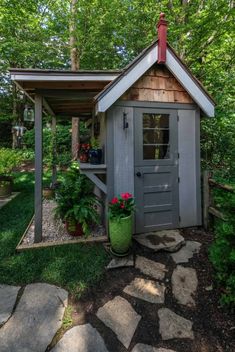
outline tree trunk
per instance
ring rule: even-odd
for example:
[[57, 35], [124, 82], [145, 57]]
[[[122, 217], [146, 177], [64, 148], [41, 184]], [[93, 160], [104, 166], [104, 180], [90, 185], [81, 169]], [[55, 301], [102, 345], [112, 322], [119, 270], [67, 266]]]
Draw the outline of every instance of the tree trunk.
[[[79, 70], [79, 58], [78, 54], [76, 26], [77, 22], [77, 0], [71, 0], [70, 5], [70, 49], [71, 67], [71, 71], [75, 71]], [[72, 160], [76, 160], [78, 156], [79, 132], [79, 118], [74, 118], [73, 116], [72, 121]]]
[[69, 27], [70, 33], [70, 50], [71, 66], [71, 70], [74, 71], [78, 70], [79, 68], [79, 60], [77, 42], [76, 24], [77, 18], [77, 0], [71, 0], [70, 5], [70, 29]]

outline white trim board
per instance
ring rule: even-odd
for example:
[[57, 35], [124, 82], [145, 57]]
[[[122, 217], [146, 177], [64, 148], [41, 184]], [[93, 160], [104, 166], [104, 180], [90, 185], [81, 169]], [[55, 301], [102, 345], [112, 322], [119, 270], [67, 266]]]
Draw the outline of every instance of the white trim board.
[[214, 105], [211, 101], [202, 90], [199, 86], [192, 78], [184, 68], [175, 57], [171, 50], [168, 47], [167, 50], [166, 66], [172, 73], [177, 79], [198, 105], [205, 112], [208, 117], [214, 117]]
[[151, 67], [156, 62], [158, 54], [158, 49], [157, 44], [147, 53], [147, 55], [142, 58], [128, 73], [121, 78], [119, 82], [115, 85], [98, 101], [97, 106], [97, 112], [104, 112], [119, 99], [121, 95], [122, 95]]
[[111, 74], [113, 75], [48, 75], [50, 74], [44, 75], [46, 74], [35, 75], [29, 74], [31, 75], [23, 74], [11, 74], [11, 79], [15, 81], [69, 81], [67, 82], [76, 81], [108, 81], [112, 81], [119, 76], [118, 75]]
[[[123, 75], [118, 82], [104, 92], [104, 95], [99, 98], [96, 105], [96, 112], [104, 112], [118, 100], [140, 77], [157, 62], [158, 52], [157, 42], [148, 53], [144, 55], [140, 61], [130, 69], [130, 71]], [[167, 53], [166, 66], [172, 73], [202, 110], [208, 117], [214, 117], [214, 104], [208, 96], [187, 71], [174, 56], [172, 51], [167, 47]]]

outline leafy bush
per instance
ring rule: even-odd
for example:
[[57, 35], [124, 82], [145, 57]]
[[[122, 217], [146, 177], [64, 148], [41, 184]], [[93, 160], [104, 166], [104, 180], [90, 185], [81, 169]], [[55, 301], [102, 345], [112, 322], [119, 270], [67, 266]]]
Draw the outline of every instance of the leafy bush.
[[99, 217], [97, 211], [97, 206], [99, 202], [97, 198], [93, 193], [94, 184], [84, 175], [80, 174], [78, 167], [75, 165], [68, 170], [67, 170], [61, 183], [56, 193], [56, 202], [57, 200], [56, 214], [57, 218], [59, 216], [63, 220], [75, 220], [81, 224], [85, 235], [89, 235], [89, 225], [99, 222]]
[[24, 159], [22, 153], [19, 151], [6, 148], [1, 148], [0, 151], [0, 175], [10, 175], [15, 167], [19, 166], [22, 162]]
[[215, 240], [210, 249], [210, 259], [216, 271], [216, 278], [221, 286], [222, 284], [222, 292], [223, 290], [221, 301], [222, 303], [235, 308], [235, 219], [234, 215], [235, 209], [235, 194], [225, 192], [221, 190], [214, 190], [215, 195], [214, 199], [218, 208], [220, 207], [226, 217], [227, 221], [225, 222], [221, 220], [216, 220], [215, 225]]

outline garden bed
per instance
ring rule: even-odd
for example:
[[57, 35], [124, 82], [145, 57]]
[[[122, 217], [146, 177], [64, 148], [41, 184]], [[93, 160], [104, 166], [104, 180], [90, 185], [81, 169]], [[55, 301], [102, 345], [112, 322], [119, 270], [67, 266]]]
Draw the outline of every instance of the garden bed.
[[105, 232], [105, 228], [101, 225], [92, 227], [91, 230], [90, 236], [86, 237], [75, 237], [68, 234], [66, 230], [64, 225], [61, 220], [55, 219], [54, 214], [54, 210], [56, 206], [56, 202], [53, 200], [43, 200], [43, 210], [42, 233], [42, 242], [38, 243], [34, 243], [34, 219], [33, 217], [29, 225], [21, 239], [17, 247], [17, 250], [21, 250], [35, 248], [57, 245], [72, 243], [89, 242], [99, 242], [106, 241], [107, 237]]

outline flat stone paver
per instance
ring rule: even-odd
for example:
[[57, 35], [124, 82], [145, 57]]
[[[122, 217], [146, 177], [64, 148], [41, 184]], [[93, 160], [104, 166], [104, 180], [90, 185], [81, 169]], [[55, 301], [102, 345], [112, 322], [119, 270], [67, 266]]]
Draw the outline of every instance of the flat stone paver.
[[67, 305], [68, 293], [64, 290], [53, 285], [38, 283], [26, 286], [22, 296], [12, 316], [0, 330], [1, 352], [11, 352], [15, 351], [20, 352], [45, 352], [46, 348], [51, 342], [58, 329], [61, 327], [65, 308]]
[[198, 284], [197, 273], [196, 275], [196, 270], [192, 268], [186, 268], [182, 266], [177, 266], [177, 267], [173, 272], [171, 281], [172, 283], [172, 291], [174, 296], [178, 302], [179, 303], [186, 306], [190, 307], [194, 307], [196, 304], [194, 298], [197, 288]]
[[162, 308], [158, 310], [159, 322], [160, 328], [159, 326], [159, 331], [163, 340], [167, 340], [176, 338], [180, 339], [185, 338], [194, 339], [194, 334], [192, 330], [192, 322], [178, 315], [169, 309], [167, 308]]
[[148, 280], [141, 278], [135, 278], [129, 285], [124, 288], [123, 292], [124, 292], [132, 296], [146, 301], [151, 303], [160, 304], [164, 303], [165, 297], [165, 285], [157, 282], [156, 281]]
[[129, 267], [134, 266], [134, 259], [133, 254], [123, 258], [116, 258], [112, 259], [108, 265], [107, 264], [107, 269], [113, 269], [123, 267]]
[[134, 236], [135, 240], [141, 244], [142, 245], [155, 251], [164, 250], [170, 252], [174, 252], [178, 250], [185, 242], [183, 237], [180, 234], [178, 230], [163, 230], [161, 231], [147, 233]]
[[135, 346], [132, 351], [133, 352], [176, 352], [174, 351], [169, 349], [161, 348], [155, 348], [151, 346], [139, 343], [140, 344], [135, 345]]
[[194, 241], [186, 241], [185, 246], [182, 247], [178, 252], [171, 254], [171, 256], [173, 259], [175, 263], [186, 263], [190, 261], [188, 260], [192, 258], [194, 254], [199, 253], [201, 245], [201, 243]]
[[89, 323], [84, 325], [76, 326], [67, 331], [61, 339], [51, 351], [52, 352], [108, 352], [103, 339], [95, 328], [93, 328]]
[[14, 307], [20, 287], [13, 286], [7, 285], [0, 285], [0, 325], [4, 324], [10, 317]]
[[121, 297], [117, 296], [112, 300], [108, 302], [102, 307], [98, 309], [97, 313], [97, 317], [108, 327], [114, 332], [121, 343], [128, 349], [129, 346], [136, 329], [141, 318], [136, 312], [128, 301]]
[[159, 280], [163, 280], [167, 271], [166, 267], [164, 264], [153, 261], [141, 256], [137, 256], [136, 259], [136, 268], [140, 270], [143, 274], [153, 277], [155, 279]]

